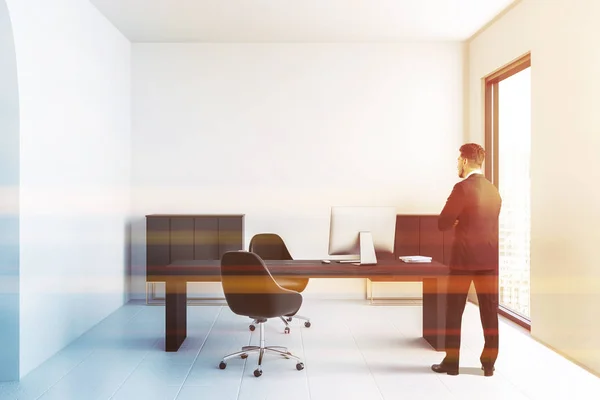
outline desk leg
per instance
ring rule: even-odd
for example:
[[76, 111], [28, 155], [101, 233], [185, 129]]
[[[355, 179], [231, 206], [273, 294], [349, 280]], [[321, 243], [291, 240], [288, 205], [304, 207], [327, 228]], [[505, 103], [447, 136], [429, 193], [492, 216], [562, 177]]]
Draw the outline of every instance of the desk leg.
[[437, 351], [444, 351], [445, 318], [446, 308], [446, 298], [445, 294], [446, 286], [446, 279], [442, 277], [434, 278], [423, 278], [423, 323], [422, 328], [423, 332], [423, 336], [428, 343]]
[[165, 350], [168, 352], [176, 352], [184, 341], [187, 335], [187, 282], [183, 281], [166, 281], [165, 311], [166, 309], [166, 329]]

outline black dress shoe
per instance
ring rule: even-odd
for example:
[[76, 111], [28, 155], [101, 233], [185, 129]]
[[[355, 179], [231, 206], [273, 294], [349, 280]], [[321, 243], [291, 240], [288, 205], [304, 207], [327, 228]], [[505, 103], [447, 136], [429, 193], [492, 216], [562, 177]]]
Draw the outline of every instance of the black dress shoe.
[[440, 364], [436, 364], [432, 365], [431, 369], [435, 372], [438, 373], [446, 373], [449, 375], [458, 375], [459, 371], [458, 367], [450, 367], [442, 363]]
[[484, 372], [484, 376], [489, 377], [493, 376], [495, 369], [495, 367], [492, 367], [490, 368], [482, 366], [481, 368]]

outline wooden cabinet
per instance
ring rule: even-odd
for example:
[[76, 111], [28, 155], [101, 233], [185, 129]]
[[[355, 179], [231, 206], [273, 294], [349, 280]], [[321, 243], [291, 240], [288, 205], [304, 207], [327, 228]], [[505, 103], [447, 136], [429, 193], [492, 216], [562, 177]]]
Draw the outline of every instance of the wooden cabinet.
[[419, 255], [430, 256], [435, 260], [448, 266], [450, 260], [453, 235], [453, 230], [442, 232], [438, 230], [437, 222], [438, 215], [397, 215], [395, 242], [395, 257], [406, 255]]
[[[401, 214], [396, 216], [396, 226], [394, 248], [394, 257], [397, 258], [401, 256], [416, 255], [430, 256], [434, 260], [448, 266], [451, 254], [451, 246], [453, 238], [453, 230], [442, 232], [438, 230], [438, 215], [417, 215]], [[424, 291], [420, 284], [410, 283], [401, 283], [392, 289], [386, 284], [387, 292], [383, 290], [384, 296], [378, 285], [377, 295], [375, 292], [375, 283], [380, 282], [391, 282], [388, 277], [377, 279], [367, 279], [367, 289], [366, 296], [372, 303], [377, 300], [390, 301], [398, 301], [402, 304], [424, 299], [423, 295]]]
[[163, 267], [176, 260], [207, 259], [220, 259], [223, 254], [228, 251], [244, 249], [244, 214], [218, 215], [190, 215], [168, 214], [153, 214], [146, 216], [146, 276], [152, 276], [157, 267]]

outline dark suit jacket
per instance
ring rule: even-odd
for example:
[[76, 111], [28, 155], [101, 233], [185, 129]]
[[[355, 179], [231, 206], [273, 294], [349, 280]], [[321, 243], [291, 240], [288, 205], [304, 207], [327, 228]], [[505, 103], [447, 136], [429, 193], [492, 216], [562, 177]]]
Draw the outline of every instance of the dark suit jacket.
[[497, 188], [481, 174], [473, 174], [455, 185], [438, 219], [438, 227], [441, 231], [452, 229], [454, 222], [458, 219], [458, 224], [455, 228], [452, 252], [449, 265], [451, 269], [476, 271], [481, 270], [498, 270], [498, 246], [499, 216], [502, 201]]

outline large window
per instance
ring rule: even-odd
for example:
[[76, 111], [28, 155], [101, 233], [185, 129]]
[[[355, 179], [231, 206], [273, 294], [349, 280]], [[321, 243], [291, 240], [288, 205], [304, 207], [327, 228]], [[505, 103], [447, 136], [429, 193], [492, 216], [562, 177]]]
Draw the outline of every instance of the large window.
[[503, 200], [500, 218], [499, 246], [500, 276], [500, 304], [502, 312], [529, 326], [530, 315], [530, 203], [531, 103], [530, 57], [527, 55], [486, 79], [486, 146], [488, 157], [486, 164], [486, 174], [498, 188]]

